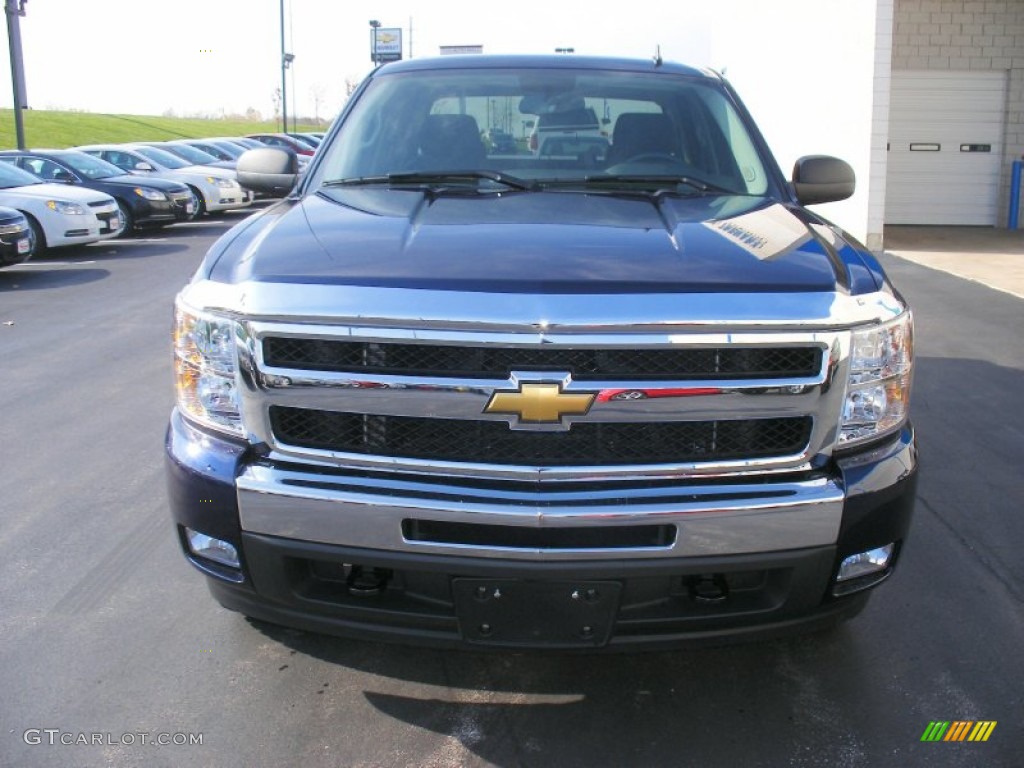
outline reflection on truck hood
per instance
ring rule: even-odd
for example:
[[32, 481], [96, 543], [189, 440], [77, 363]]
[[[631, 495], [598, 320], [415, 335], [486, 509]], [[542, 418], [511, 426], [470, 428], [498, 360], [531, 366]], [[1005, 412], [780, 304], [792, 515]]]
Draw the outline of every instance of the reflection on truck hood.
[[691, 197], [591, 194], [567, 192], [426, 195], [417, 190], [335, 188], [274, 209], [248, 223], [212, 267], [210, 278], [221, 281], [305, 282], [472, 291], [539, 293], [844, 292], [857, 294], [875, 290], [881, 285], [875, 266], [833, 230], [807, 214], [761, 198], [710, 195]]

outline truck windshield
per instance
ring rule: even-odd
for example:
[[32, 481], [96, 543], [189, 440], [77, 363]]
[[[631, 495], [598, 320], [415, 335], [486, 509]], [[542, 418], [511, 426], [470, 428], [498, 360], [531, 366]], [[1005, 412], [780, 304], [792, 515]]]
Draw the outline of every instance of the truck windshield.
[[570, 182], [604, 176], [629, 180], [683, 177], [700, 181], [708, 188], [746, 195], [764, 195], [769, 185], [766, 166], [729, 94], [717, 80], [680, 74], [623, 72], [611, 70], [515, 69], [420, 70], [378, 75], [359, 97], [334, 140], [320, 149], [325, 155], [314, 183], [383, 177], [395, 174], [483, 171], [539, 182]]

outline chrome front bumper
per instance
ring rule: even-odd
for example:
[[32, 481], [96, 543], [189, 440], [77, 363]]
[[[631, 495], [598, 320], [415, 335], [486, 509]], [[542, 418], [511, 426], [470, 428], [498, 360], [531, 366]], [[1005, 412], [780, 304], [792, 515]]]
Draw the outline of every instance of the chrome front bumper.
[[[505, 490], [464, 485], [451, 486], [411, 479], [375, 480], [353, 474], [333, 474], [259, 464], [248, 466], [236, 480], [240, 526], [246, 532], [316, 543], [385, 551], [533, 561], [700, 557], [779, 551], [831, 545], [838, 539], [845, 495], [834, 479], [822, 476], [786, 481], [749, 478], [749, 482], [622, 486], [618, 484], [561, 490]], [[464, 526], [495, 526], [513, 529], [605, 529], [613, 542], [615, 527], [658, 525], [675, 531], [664, 543], [639, 546], [532, 546], [443, 539], [417, 540], [407, 537], [410, 521], [440, 524], [439, 529], [467, 530]]]

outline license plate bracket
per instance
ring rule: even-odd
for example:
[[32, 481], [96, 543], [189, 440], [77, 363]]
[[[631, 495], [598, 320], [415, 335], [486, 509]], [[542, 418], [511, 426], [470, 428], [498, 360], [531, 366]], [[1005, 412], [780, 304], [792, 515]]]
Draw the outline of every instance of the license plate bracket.
[[614, 581], [535, 581], [512, 579], [454, 578], [452, 587], [460, 630], [465, 641], [479, 644], [526, 647], [581, 648], [602, 646], [608, 642], [619, 602], [622, 584]]

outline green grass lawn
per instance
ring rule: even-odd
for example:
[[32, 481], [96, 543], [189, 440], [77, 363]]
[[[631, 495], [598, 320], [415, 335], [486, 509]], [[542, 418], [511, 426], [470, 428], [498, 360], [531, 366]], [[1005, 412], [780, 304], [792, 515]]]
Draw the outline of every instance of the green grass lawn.
[[[30, 148], [63, 148], [85, 144], [151, 141], [218, 136], [236, 136], [259, 132], [275, 132], [281, 129], [273, 122], [254, 122], [242, 120], [212, 120], [129, 115], [119, 115], [31, 110], [23, 110], [25, 145]], [[0, 149], [15, 148], [17, 143], [13, 109], [0, 109]], [[324, 131], [326, 126], [319, 127], [298, 123], [298, 131]]]

